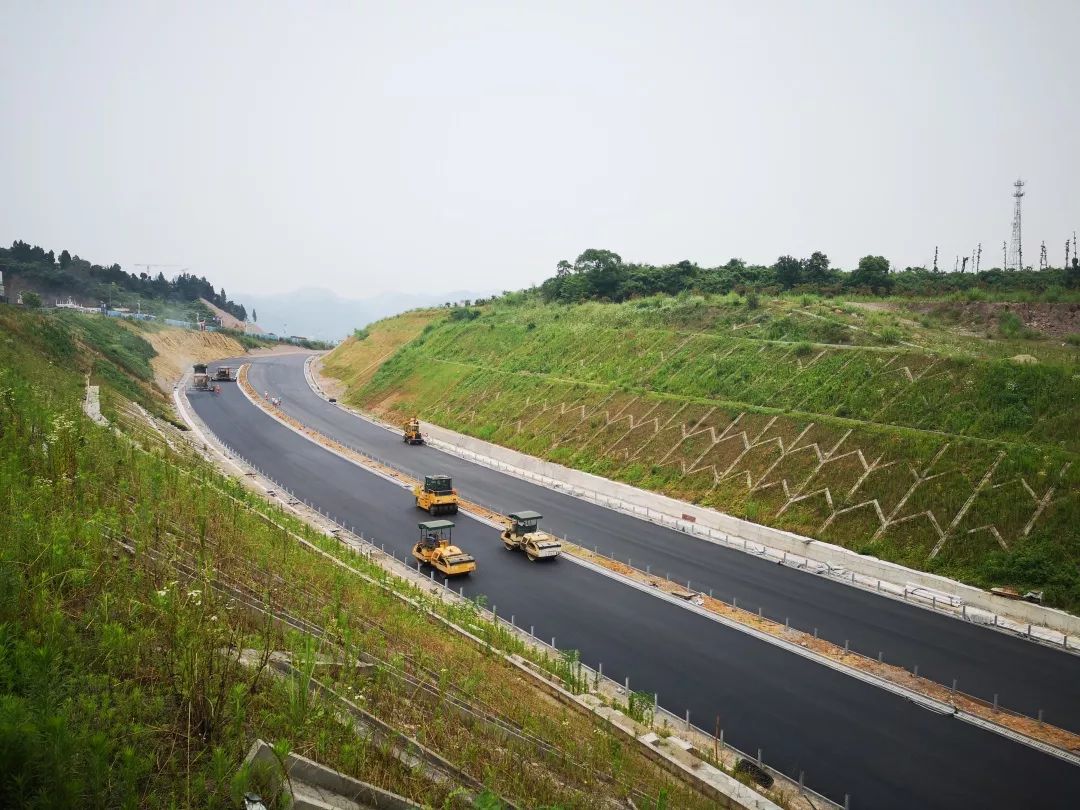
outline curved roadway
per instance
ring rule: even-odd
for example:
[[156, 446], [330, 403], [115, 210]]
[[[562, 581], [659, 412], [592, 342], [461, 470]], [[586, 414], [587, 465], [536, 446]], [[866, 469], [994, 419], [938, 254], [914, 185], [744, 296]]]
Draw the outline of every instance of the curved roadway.
[[[762, 747], [767, 762], [794, 776], [805, 770], [807, 785], [837, 800], [850, 793], [853, 808], [1071, 807], [1080, 790], [1080, 768], [947, 716], [934, 714], [904, 699], [561, 559], [550, 565], [529, 564], [521, 555], [503, 551], [496, 530], [460, 514], [454, 538], [478, 559], [478, 571], [463, 583], [467, 595], [486, 594], [502, 615], [514, 614], [520, 626], [534, 625], [540, 637], [556, 637], [559, 648], [581, 650], [583, 660], [617, 678], [630, 677], [632, 688], [659, 693], [661, 704], [679, 714], [688, 708], [695, 723], [710, 729], [718, 719], [730, 743], [750, 752]], [[404, 556], [412, 546], [420, 514], [406, 490], [327, 451], [256, 409], [236, 386], [225, 386], [222, 395], [191, 394], [192, 406], [213, 431], [284, 486]]]
[[1035, 717], [1042, 708], [1045, 721], [1080, 733], [1080, 656], [1054, 649], [733, 550], [605, 508], [428, 447], [407, 447], [398, 436], [318, 397], [307, 384], [303, 371], [304, 354], [269, 356], [253, 363], [249, 372], [252, 386], [282, 399], [282, 410], [326, 435], [380, 457], [417, 478], [434, 473], [451, 474], [460, 493], [506, 513], [527, 507], [542, 512], [546, 529], [597, 547], [603, 552], [673, 578], [720, 597], [779, 620], [789, 618], [793, 626], [810, 632], [817, 627], [820, 636], [874, 658], [881, 652], [886, 662], [897, 664], [948, 686], [957, 678], [959, 689], [991, 702], [996, 693], [1001, 705]]

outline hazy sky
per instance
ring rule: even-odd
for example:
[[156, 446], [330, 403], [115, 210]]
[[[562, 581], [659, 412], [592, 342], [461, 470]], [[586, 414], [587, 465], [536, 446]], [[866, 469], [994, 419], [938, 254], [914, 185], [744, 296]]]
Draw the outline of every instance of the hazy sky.
[[0, 243], [19, 238], [102, 262], [174, 264], [189, 267], [232, 292], [320, 285], [356, 298], [388, 290], [511, 289], [537, 282], [588, 246], [610, 248], [632, 261], [721, 263], [733, 256], [763, 263], [820, 249], [846, 268], [870, 251], [901, 265], [928, 263], [938, 243], [944, 266], [983, 241], [984, 265], [997, 263], [1011, 227], [1011, 182], [1025, 178], [1025, 258], [1036, 264], [1041, 239], [1060, 265], [1065, 239], [1080, 223], [1080, 2], [514, 2], [91, 3], [0, 0]]

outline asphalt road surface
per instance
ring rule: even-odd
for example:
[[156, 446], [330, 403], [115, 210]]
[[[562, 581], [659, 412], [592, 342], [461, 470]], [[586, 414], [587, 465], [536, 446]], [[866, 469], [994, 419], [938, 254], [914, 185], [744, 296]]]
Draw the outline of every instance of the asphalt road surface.
[[1080, 657], [855, 588], [685, 535], [514, 477], [431, 448], [405, 445], [399, 436], [330, 404], [312, 392], [303, 375], [304, 354], [263, 357], [253, 362], [249, 373], [252, 386], [282, 399], [282, 410], [323, 433], [382, 458], [416, 477], [434, 473], [451, 474], [460, 493], [506, 513], [527, 507], [544, 514], [543, 527], [627, 562], [685, 582], [752, 610], [760, 607], [765, 615], [810, 632], [817, 627], [820, 636], [874, 658], [882, 651], [885, 661], [911, 669], [918, 664], [920, 674], [948, 686], [957, 678], [959, 689], [991, 702], [996, 693], [1001, 705], [1035, 717], [1042, 708], [1046, 721], [1080, 733]]
[[[632, 689], [659, 693], [661, 704], [679, 714], [689, 708], [693, 722], [709, 729], [719, 720], [728, 741], [747, 752], [762, 748], [766, 762], [794, 776], [805, 770], [807, 785], [839, 801], [850, 793], [853, 808], [1072, 807], [1080, 791], [1080, 768], [947, 716], [938, 715], [890, 693], [590, 571], [564, 559], [548, 564], [529, 564], [521, 554], [504, 551], [495, 529], [459, 514], [454, 539], [477, 558], [478, 570], [462, 582], [467, 595], [485, 594], [502, 616], [513, 614], [520, 626], [534, 625], [538, 636], [555, 638], [560, 649], [580, 649], [583, 661], [620, 680], [629, 675]], [[256, 409], [236, 386], [226, 385], [221, 395], [191, 394], [192, 406], [213, 431], [284, 486], [362, 531], [401, 557], [409, 552], [424, 514], [415, 508], [410, 492], [323, 449]]]

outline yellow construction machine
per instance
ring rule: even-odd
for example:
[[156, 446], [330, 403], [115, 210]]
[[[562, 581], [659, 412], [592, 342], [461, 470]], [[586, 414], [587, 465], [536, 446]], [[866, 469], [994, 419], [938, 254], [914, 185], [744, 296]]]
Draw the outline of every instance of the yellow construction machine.
[[232, 367], [228, 366], [220, 366], [215, 369], [213, 380], [216, 381], [236, 381], [236, 376], [234, 375]]
[[420, 445], [424, 444], [424, 439], [421, 432], [419, 419], [414, 417], [403, 424], [403, 441], [408, 444], [413, 445]]
[[458, 497], [450, 476], [444, 475], [425, 476], [423, 484], [416, 484], [413, 489], [417, 507], [423, 509], [433, 516], [445, 514], [455, 514], [458, 510]]
[[448, 520], [435, 520], [419, 523], [420, 541], [413, 547], [412, 554], [418, 562], [430, 565], [447, 576], [467, 574], [476, 570], [476, 563], [473, 557], [451, 543], [454, 523]]
[[538, 529], [538, 524], [543, 516], [534, 511], [521, 511], [509, 514], [510, 522], [501, 535], [504, 546], [508, 551], [521, 549], [531, 561], [556, 558], [561, 552], [561, 543], [554, 537]]
[[193, 386], [195, 390], [210, 390], [210, 377], [208, 373], [206, 364], [197, 363], [193, 365]]

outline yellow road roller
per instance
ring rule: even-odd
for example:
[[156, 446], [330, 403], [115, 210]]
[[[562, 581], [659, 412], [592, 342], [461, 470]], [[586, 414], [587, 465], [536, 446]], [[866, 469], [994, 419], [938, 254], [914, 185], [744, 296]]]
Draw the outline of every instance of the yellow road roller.
[[452, 544], [452, 530], [454, 523], [448, 520], [435, 520], [418, 523], [420, 538], [417, 544], [413, 547], [412, 554], [418, 562], [429, 565], [447, 576], [454, 576], [466, 574], [476, 570], [476, 563], [473, 557]]
[[523, 550], [530, 561], [556, 558], [561, 552], [561, 542], [554, 537], [538, 529], [538, 524], [543, 515], [533, 511], [524, 510], [509, 514], [510, 522], [501, 535], [506, 550]]
[[417, 507], [423, 509], [433, 516], [448, 514], [455, 514], [458, 510], [458, 496], [453, 486], [452, 477], [445, 475], [426, 475], [423, 484], [416, 484], [413, 489]]

